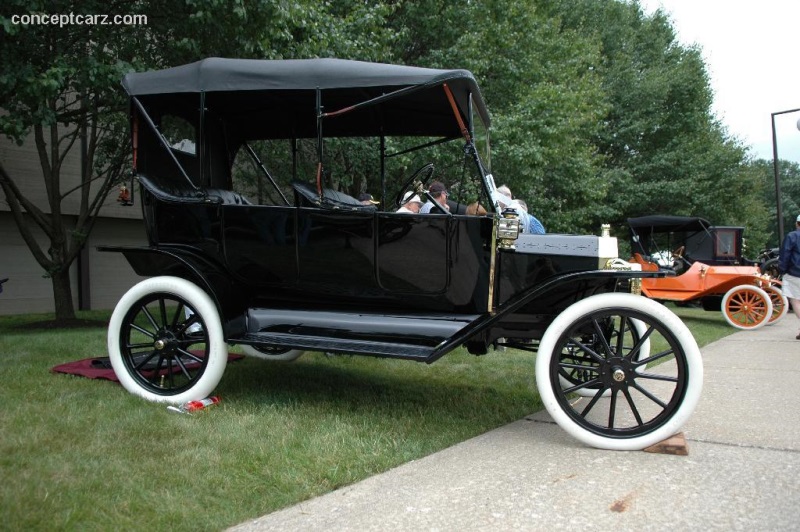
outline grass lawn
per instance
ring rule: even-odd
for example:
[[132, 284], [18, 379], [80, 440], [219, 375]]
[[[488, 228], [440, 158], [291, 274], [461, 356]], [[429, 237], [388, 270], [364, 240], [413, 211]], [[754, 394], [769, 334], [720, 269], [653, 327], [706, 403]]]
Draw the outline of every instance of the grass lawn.
[[[0, 503], [3, 527], [12, 530], [218, 530], [344, 486], [477, 435], [541, 409], [534, 378], [534, 354], [512, 350], [476, 357], [459, 350], [431, 365], [365, 357], [307, 354], [294, 363], [272, 363], [249, 358], [229, 365], [215, 394], [222, 398], [220, 405], [192, 415], [180, 415], [132, 396], [116, 383], [51, 373], [50, 367], [83, 358], [106, 356], [106, 327], [42, 329], [24, 327], [48, 316], [0, 316]], [[676, 308], [701, 345], [735, 332], [718, 313]], [[81, 313], [81, 318], [107, 320], [108, 313]]]

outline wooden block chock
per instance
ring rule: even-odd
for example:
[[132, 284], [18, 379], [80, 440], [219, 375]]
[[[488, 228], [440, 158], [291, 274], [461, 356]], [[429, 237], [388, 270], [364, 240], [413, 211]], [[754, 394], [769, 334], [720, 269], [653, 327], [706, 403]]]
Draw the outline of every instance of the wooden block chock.
[[646, 452], [686, 456], [689, 454], [686, 440], [684, 435], [682, 432], [674, 435], [669, 438], [644, 449], [642, 449]]

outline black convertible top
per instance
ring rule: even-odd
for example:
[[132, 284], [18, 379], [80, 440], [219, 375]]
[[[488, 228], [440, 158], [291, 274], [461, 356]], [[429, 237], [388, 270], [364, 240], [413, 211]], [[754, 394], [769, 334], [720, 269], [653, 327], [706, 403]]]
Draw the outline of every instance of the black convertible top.
[[332, 118], [325, 123], [326, 134], [346, 136], [383, 134], [390, 135], [439, 135], [455, 137], [460, 134], [448, 98], [441, 85], [448, 84], [463, 118], [467, 118], [472, 108], [488, 128], [491, 121], [474, 77], [468, 70], [445, 70], [327, 58], [318, 59], [272, 60], [208, 58], [197, 62], [163, 70], [127, 74], [121, 83], [129, 95], [140, 99], [147, 109], [155, 114], [196, 112], [199, 95], [204, 94], [206, 107], [212, 113], [232, 119], [234, 128], [243, 138], [272, 138], [316, 135], [316, 95], [319, 88], [324, 112], [330, 113], [395, 93], [376, 104], [349, 114], [347, 119]]
[[710, 222], [702, 218], [664, 215], [651, 215], [642, 217], [632, 218], [628, 218], [628, 224], [632, 231], [639, 234], [661, 233], [672, 232], [683, 232], [702, 231], [706, 230], [711, 226]]
[[[652, 215], [627, 219], [630, 230], [632, 252], [639, 252], [646, 256], [657, 251], [663, 250], [672, 245], [672, 233], [677, 233], [676, 237], [681, 243], [685, 242], [688, 235], [700, 233], [708, 233], [711, 224], [703, 218], [665, 215]], [[667, 235], [659, 237], [655, 235]]]
[[446, 81], [456, 84], [470, 84], [473, 92], [478, 93], [477, 83], [471, 73], [465, 70], [445, 70], [328, 58], [316, 59], [271, 60], [208, 58], [194, 63], [162, 70], [127, 74], [123, 80], [123, 85], [130, 96], [168, 93], [267, 90], [302, 90], [377, 87], [401, 87], [427, 84], [438, 85]]

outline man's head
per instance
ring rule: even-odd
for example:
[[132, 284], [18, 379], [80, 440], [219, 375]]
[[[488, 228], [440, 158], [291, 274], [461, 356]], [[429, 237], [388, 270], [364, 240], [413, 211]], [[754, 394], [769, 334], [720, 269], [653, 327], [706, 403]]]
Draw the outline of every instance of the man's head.
[[510, 199], [513, 199], [513, 196], [510, 190], [510, 188], [506, 185], [502, 185], [498, 187], [497, 186], [497, 191]]
[[374, 199], [374, 198], [371, 194], [367, 193], [361, 193], [358, 198], [360, 202], [364, 205], [378, 205], [380, 202]]
[[800, 215], [798, 215], [796, 220], [796, 224], [799, 228], [800, 226]]
[[446, 205], [447, 201], [448, 193], [444, 184], [440, 182], [436, 181], [431, 184], [429, 188], [429, 192], [433, 198], [437, 200], [438, 203], [442, 205]]
[[507, 185], [502, 185], [496, 188], [496, 192], [500, 194], [502, 197], [495, 196], [495, 198], [499, 203], [501, 208], [505, 208], [511, 204], [513, 197], [511, 191]]

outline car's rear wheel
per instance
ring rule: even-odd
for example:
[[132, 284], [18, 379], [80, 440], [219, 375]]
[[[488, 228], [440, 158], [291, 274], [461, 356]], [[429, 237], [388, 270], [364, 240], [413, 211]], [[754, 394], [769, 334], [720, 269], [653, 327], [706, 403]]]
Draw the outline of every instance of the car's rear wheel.
[[251, 345], [241, 344], [241, 348], [245, 355], [270, 361], [282, 361], [289, 362], [294, 361], [305, 353], [303, 350], [280, 348], [267, 347], [255, 345]]
[[119, 381], [128, 391], [151, 401], [178, 403], [207, 398], [219, 382], [227, 363], [227, 349], [217, 309], [210, 297], [196, 285], [181, 278], [162, 276], [147, 279], [137, 284], [124, 294], [115, 308], [109, 324], [108, 347], [111, 364]]
[[[543, 403], [557, 424], [583, 443], [600, 448], [616, 450], [639, 450], [664, 440], [678, 432], [694, 410], [702, 391], [703, 369], [699, 349], [691, 333], [679, 318], [664, 306], [646, 298], [629, 294], [612, 293], [593, 296], [571, 305], [551, 323], [540, 342], [536, 363], [536, 381]], [[626, 323], [641, 323], [633, 329], [642, 333], [617, 335], [613, 342], [601, 341], [590, 345], [585, 342], [586, 332], [592, 330], [600, 332], [609, 321], [616, 323], [616, 330], [626, 330]], [[576, 369], [591, 373], [593, 377], [578, 383], [569, 382], [564, 376]], [[639, 357], [646, 341], [650, 342], [650, 355], [644, 358]], [[565, 353], [580, 354], [582, 359], [591, 361], [586, 364]], [[580, 390], [592, 390], [586, 397], [579, 395]]]
[[753, 330], [766, 325], [773, 314], [773, 306], [770, 296], [762, 289], [754, 285], [740, 285], [730, 289], [722, 299], [722, 312], [727, 322], [734, 327], [743, 330]]

